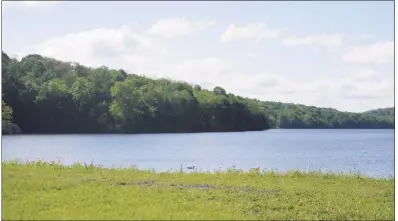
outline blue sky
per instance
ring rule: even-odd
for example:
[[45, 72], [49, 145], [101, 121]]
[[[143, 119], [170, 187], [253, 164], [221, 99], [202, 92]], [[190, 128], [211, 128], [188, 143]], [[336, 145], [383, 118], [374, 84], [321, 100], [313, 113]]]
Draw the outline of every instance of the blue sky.
[[293, 2], [109, 2], [3, 2], [3, 11], [2, 48], [6, 53], [20, 58], [29, 53], [37, 53], [67, 61], [76, 61], [82, 64], [92, 66], [106, 65], [113, 68], [122, 68], [132, 73], [138, 73], [153, 77], [166, 77], [190, 82], [209, 88], [219, 85], [229, 92], [258, 99], [287, 102], [334, 108], [346, 111], [363, 111], [375, 108], [393, 106], [394, 102], [393, 40], [394, 34], [394, 13], [393, 2], [377, 1], [369, 2], [365, 1]]

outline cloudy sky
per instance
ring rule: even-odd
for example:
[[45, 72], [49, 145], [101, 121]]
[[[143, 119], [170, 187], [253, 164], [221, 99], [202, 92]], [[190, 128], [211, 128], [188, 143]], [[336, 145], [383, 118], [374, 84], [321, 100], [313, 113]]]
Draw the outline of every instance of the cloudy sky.
[[375, 108], [393, 106], [394, 102], [394, 68], [393, 63], [394, 51], [394, 10], [392, 1], [354, 2], [334, 1], [322, 2], [120, 2], [2, 2], [2, 50], [11, 55], [20, 58], [26, 54], [37, 53], [66, 61], [75, 61], [87, 66], [98, 66], [103, 65], [153, 77], [166, 77], [202, 85], [206, 88], [212, 88], [217, 85], [232, 93], [264, 100], [288, 102], [334, 108], [346, 111], [363, 111]]

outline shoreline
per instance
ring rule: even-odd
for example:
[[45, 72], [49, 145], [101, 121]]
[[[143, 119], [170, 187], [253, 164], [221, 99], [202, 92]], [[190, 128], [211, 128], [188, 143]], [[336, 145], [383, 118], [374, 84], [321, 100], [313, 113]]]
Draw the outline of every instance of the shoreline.
[[342, 171], [334, 171], [329, 169], [311, 168], [308, 165], [308, 169], [296, 168], [281, 170], [273, 168], [268, 169], [259, 167], [247, 168], [246, 169], [238, 168], [235, 165], [231, 166], [227, 166], [211, 169], [213, 170], [201, 169], [199, 166], [194, 169], [185, 169], [189, 165], [182, 164], [177, 168], [171, 168], [160, 170], [153, 168], [140, 168], [138, 164], [122, 165], [124, 164], [108, 166], [101, 164], [95, 164], [93, 160], [89, 163], [81, 162], [77, 162], [66, 164], [57, 158], [59, 160], [45, 160], [39, 158], [35, 160], [24, 160], [17, 158], [15, 158], [10, 160], [2, 159], [1, 164], [10, 165], [39, 166], [47, 166], [57, 168], [84, 168], [118, 171], [132, 170], [142, 172], [150, 172], [156, 174], [166, 173], [201, 174], [218, 174], [222, 173], [235, 174], [247, 174], [252, 172], [250, 171], [257, 171], [256, 173], [265, 175], [270, 174], [282, 177], [293, 173], [305, 175], [329, 176], [354, 177], [360, 177], [368, 179], [380, 180], [389, 179], [395, 180], [395, 174], [391, 174], [387, 176], [372, 176], [358, 170]]
[[117, 132], [113, 133], [114, 132], [100, 133], [22, 133], [17, 133], [9, 134], [3, 133], [2, 136], [7, 136], [30, 135], [160, 135], [165, 134], [163, 135], [182, 134], [204, 134], [213, 133], [211, 134], [229, 133], [262, 132], [266, 132], [272, 130], [327, 130], [365, 130], [363, 131], [370, 130], [395, 130], [395, 128], [270, 128], [272, 129], [260, 130], [237, 131], [222, 131], [216, 132], [218, 131], [210, 132], [164, 132], [142, 133], [121, 133]]

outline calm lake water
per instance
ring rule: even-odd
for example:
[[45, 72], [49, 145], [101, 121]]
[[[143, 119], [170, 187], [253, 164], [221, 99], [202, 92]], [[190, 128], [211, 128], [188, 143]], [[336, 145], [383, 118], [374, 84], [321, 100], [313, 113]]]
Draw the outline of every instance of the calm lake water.
[[394, 176], [394, 130], [284, 130], [280, 129], [256, 132], [217, 133], [177, 134], [114, 135], [31, 135], [3, 136], [2, 144], [2, 160], [16, 159], [27, 160], [41, 159], [46, 161], [59, 160], [66, 165], [75, 162], [101, 164], [108, 167], [124, 167], [134, 165], [140, 168], [152, 168], [158, 171], [165, 171], [169, 169], [180, 169], [181, 163], [184, 167], [195, 165], [198, 171], [220, 169], [224, 170], [234, 165], [238, 168], [246, 170], [256, 167], [285, 171], [291, 169], [298, 169], [306, 171], [316, 169], [348, 172], [353, 171], [360, 171], [370, 176], [381, 177]]

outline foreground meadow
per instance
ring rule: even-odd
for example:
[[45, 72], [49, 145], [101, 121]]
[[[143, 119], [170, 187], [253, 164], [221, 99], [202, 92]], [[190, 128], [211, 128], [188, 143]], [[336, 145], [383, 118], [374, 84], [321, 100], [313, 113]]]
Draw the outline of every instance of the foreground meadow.
[[33, 162], [25, 163], [11, 161], [2, 163], [2, 220], [49, 220], [73, 219], [78, 220], [106, 220], [169, 219], [177, 220], [188, 219], [288, 219], [323, 220], [327, 219], [388, 220], [394, 219], [394, 178], [374, 179], [363, 176], [313, 172], [305, 173], [294, 171], [283, 174], [272, 172], [262, 172], [256, 168], [248, 172], [231, 169], [226, 172], [204, 173], [192, 173], [170, 172], [158, 173], [148, 170], [139, 170], [135, 168], [123, 169], [107, 169], [90, 165], [75, 164], [71, 166], [65, 166], [58, 163]]

